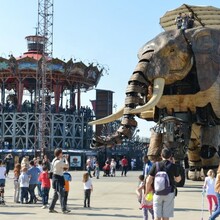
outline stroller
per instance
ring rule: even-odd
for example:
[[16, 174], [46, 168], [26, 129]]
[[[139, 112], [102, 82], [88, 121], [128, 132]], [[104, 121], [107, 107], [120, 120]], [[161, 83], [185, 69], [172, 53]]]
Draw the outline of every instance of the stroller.
[[110, 176], [110, 166], [107, 162], [103, 168], [104, 173], [103, 176], [105, 177], [106, 176]]

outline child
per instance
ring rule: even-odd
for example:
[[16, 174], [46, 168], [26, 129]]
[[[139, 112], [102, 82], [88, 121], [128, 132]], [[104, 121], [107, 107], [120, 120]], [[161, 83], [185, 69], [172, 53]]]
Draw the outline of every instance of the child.
[[138, 200], [141, 205], [141, 209], [143, 210], [143, 218], [144, 220], [148, 220], [148, 210], [152, 216], [152, 219], [154, 219], [153, 206], [153, 188], [152, 190], [149, 194], [145, 195], [145, 180], [144, 175], [140, 175], [139, 177], [140, 183], [137, 189], [136, 188], [136, 193], [138, 196]]
[[48, 167], [45, 165], [43, 165], [42, 170], [43, 170], [40, 174], [38, 179], [41, 183], [41, 187], [42, 203], [43, 204], [42, 209], [43, 209], [47, 208], [49, 195], [50, 187], [50, 181], [48, 171]]
[[99, 164], [99, 163], [100, 162], [96, 161], [95, 169], [94, 172], [95, 170], [95, 175], [98, 180], [99, 178], [100, 171]]
[[19, 177], [19, 181], [21, 192], [21, 204], [25, 203], [24, 202], [24, 198], [25, 200], [26, 205], [28, 202], [28, 197], [29, 181], [29, 177], [27, 173], [27, 169], [26, 167], [22, 167], [22, 168], [21, 172], [22, 171]]
[[86, 207], [86, 202], [87, 204], [87, 206], [90, 207], [90, 201], [91, 191], [93, 191], [93, 187], [91, 179], [90, 180], [89, 175], [88, 173], [84, 173], [83, 176], [83, 182], [82, 180], [84, 187], [84, 207]]
[[15, 164], [14, 171], [14, 201], [15, 203], [19, 203], [20, 191], [19, 180], [18, 182], [21, 170], [21, 166], [20, 163], [16, 163], [18, 164]]
[[138, 202], [141, 203], [142, 197], [144, 186], [144, 175], [140, 175], [139, 178], [139, 185], [136, 190], [136, 193], [138, 198]]
[[6, 168], [7, 167], [3, 166], [3, 162], [4, 161], [0, 160], [0, 204], [5, 205], [4, 196], [5, 178], [6, 180]]
[[207, 177], [206, 177], [204, 182], [203, 189], [207, 190], [206, 191], [207, 198], [208, 202], [208, 208], [210, 213], [210, 217], [212, 214], [212, 199], [215, 205], [216, 208], [218, 204], [216, 195], [215, 190], [215, 175], [213, 170], [211, 168], [207, 173]]
[[111, 161], [110, 166], [111, 172], [110, 170], [111, 174], [112, 178], [114, 176], [115, 178], [116, 166], [116, 160], [115, 162], [114, 157]]
[[69, 182], [72, 181], [72, 177], [70, 173], [68, 172], [68, 168], [62, 168], [64, 169], [64, 173], [63, 174], [65, 182], [64, 189], [65, 189], [64, 196], [64, 202], [66, 207], [67, 207], [67, 203], [70, 186], [68, 185], [70, 185]]

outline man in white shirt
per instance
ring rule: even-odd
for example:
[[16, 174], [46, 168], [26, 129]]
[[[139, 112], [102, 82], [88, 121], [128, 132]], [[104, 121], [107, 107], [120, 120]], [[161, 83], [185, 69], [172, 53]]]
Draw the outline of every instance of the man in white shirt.
[[51, 203], [49, 207], [49, 213], [57, 213], [57, 212], [54, 208], [58, 199], [58, 196], [59, 194], [61, 207], [63, 214], [66, 214], [70, 212], [70, 210], [67, 210], [67, 208], [65, 204], [64, 193], [64, 185], [65, 183], [63, 175], [63, 169], [65, 168], [69, 168], [69, 164], [66, 157], [63, 157], [62, 150], [62, 149], [57, 148], [54, 153], [55, 157], [52, 162], [51, 169], [52, 173], [53, 171], [52, 186], [54, 190], [54, 194]]

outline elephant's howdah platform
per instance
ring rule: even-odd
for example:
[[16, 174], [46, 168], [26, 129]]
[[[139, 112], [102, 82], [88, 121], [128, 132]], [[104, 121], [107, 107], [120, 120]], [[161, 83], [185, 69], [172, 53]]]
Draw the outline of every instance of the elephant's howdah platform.
[[[24, 205], [13, 203], [13, 186], [12, 171], [10, 171], [9, 179], [7, 178], [5, 194], [6, 206], [1, 205], [0, 210], [1, 219], [8, 220], [16, 219], [17, 220], [29, 219], [33, 220], [38, 219], [69, 220], [67, 219], [84, 220], [121, 220], [125, 219], [134, 220], [142, 219], [142, 212], [139, 208], [139, 206], [135, 192], [138, 182], [138, 177], [141, 173], [141, 171], [129, 171], [127, 177], [121, 177], [118, 170], [115, 177], [102, 177], [102, 172], [99, 180], [93, 178], [94, 191], [91, 197], [91, 209], [87, 209], [83, 208], [83, 196], [82, 177], [83, 171], [71, 172], [73, 179], [70, 185], [70, 189], [68, 205], [69, 209], [71, 209], [71, 213], [65, 216], [61, 213], [59, 201], [55, 208], [59, 212], [58, 214], [48, 213], [48, 209], [41, 209], [41, 205], [39, 201], [37, 204]], [[192, 220], [201, 219], [202, 196], [201, 191], [202, 182], [187, 181], [184, 188], [179, 188], [179, 193], [175, 200], [175, 216], [171, 219], [179, 220], [183, 220], [187, 219]], [[207, 203], [205, 199], [205, 206], [204, 219], [208, 219]], [[52, 189], [50, 192], [50, 198], [51, 198], [53, 191]]]

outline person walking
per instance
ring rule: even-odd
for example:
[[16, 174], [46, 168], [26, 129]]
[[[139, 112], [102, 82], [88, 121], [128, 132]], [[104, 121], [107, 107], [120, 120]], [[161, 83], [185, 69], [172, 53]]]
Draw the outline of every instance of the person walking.
[[5, 205], [4, 194], [5, 184], [6, 176], [6, 171], [7, 173], [6, 168], [3, 164], [3, 162], [0, 158], [0, 204]]
[[42, 205], [43, 203], [42, 209], [46, 209], [48, 204], [49, 195], [50, 187], [50, 181], [48, 172], [48, 168], [45, 164], [44, 166], [43, 164], [42, 171], [39, 176], [38, 180], [39, 180], [40, 183], [41, 181], [41, 189], [42, 201]]
[[95, 170], [94, 169], [96, 179], [99, 179], [100, 173], [99, 163], [100, 162], [96, 161]]
[[12, 155], [10, 154], [9, 154], [5, 157], [4, 162], [4, 163], [6, 167], [6, 176], [8, 176], [10, 168], [10, 164], [12, 159]]
[[[89, 209], [90, 207], [90, 202], [91, 192], [93, 191], [93, 187], [91, 178], [89, 178], [89, 174], [88, 173], [84, 173], [83, 175], [83, 179], [82, 183], [83, 181], [84, 191], [84, 208], [88, 207]], [[86, 205], [87, 203], [87, 207]]]
[[35, 165], [35, 164], [34, 160], [31, 160], [30, 163], [30, 167], [27, 172], [28, 176], [30, 176], [29, 186], [29, 190], [30, 198], [29, 203], [32, 204], [37, 202], [37, 198], [35, 194], [35, 189], [38, 183], [38, 179], [40, 172], [40, 171]]
[[15, 203], [19, 203], [20, 201], [20, 189], [19, 180], [18, 182], [21, 171], [21, 164], [19, 163], [17, 163], [14, 168], [14, 201]]
[[86, 165], [86, 169], [90, 177], [91, 179], [92, 177], [92, 173], [91, 175], [92, 169], [92, 163], [90, 157], [88, 160], [87, 158]]
[[213, 170], [211, 168], [207, 173], [207, 177], [205, 177], [205, 179], [204, 183], [203, 188], [206, 192], [206, 194], [208, 202], [208, 209], [210, 213], [210, 217], [212, 214], [212, 203], [214, 202], [216, 209], [218, 204], [216, 195], [215, 190], [215, 174]]
[[[217, 174], [215, 184], [215, 190], [218, 203], [218, 204], [220, 204], [220, 163], [217, 170]], [[219, 205], [218, 205], [217, 209], [213, 212], [209, 219], [209, 220], [213, 220], [217, 218], [220, 214], [220, 205]]]
[[62, 153], [62, 149], [58, 148], [54, 150], [54, 153], [55, 157], [52, 162], [51, 167], [51, 172], [53, 172], [52, 179], [52, 187], [54, 190], [53, 198], [49, 207], [49, 213], [57, 213], [56, 209], [55, 211], [54, 209], [59, 196], [62, 212], [64, 214], [66, 214], [70, 212], [70, 210], [67, 210], [65, 203], [64, 192], [64, 186], [65, 182], [63, 174], [63, 169], [65, 168], [69, 168], [69, 164], [67, 159]]
[[116, 165], [117, 165], [115, 160], [113, 157], [110, 164], [110, 169], [111, 171], [110, 172], [112, 177], [115, 177], [116, 175]]
[[126, 176], [127, 175], [128, 161], [125, 155], [121, 161], [122, 170], [121, 175], [122, 177], [123, 175]]
[[[154, 185], [155, 193], [153, 197], [153, 208], [154, 212], [155, 220], [169, 220], [169, 218], [173, 217], [174, 213], [174, 209], [175, 187], [175, 181], [180, 183], [181, 179], [181, 175], [180, 177], [178, 166], [173, 163], [171, 150], [167, 148], [164, 148], [161, 153], [162, 160], [163, 161], [154, 163], [152, 167], [146, 180], [146, 186], [145, 195], [146, 195], [151, 192], [153, 181]], [[160, 193], [162, 192], [157, 192], [155, 188], [157, 188], [156, 181], [157, 176], [156, 174], [161, 171], [165, 171], [162, 173], [166, 174], [166, 176], [169, 180], [170, 185], [165, 188], [166, 192]]]

